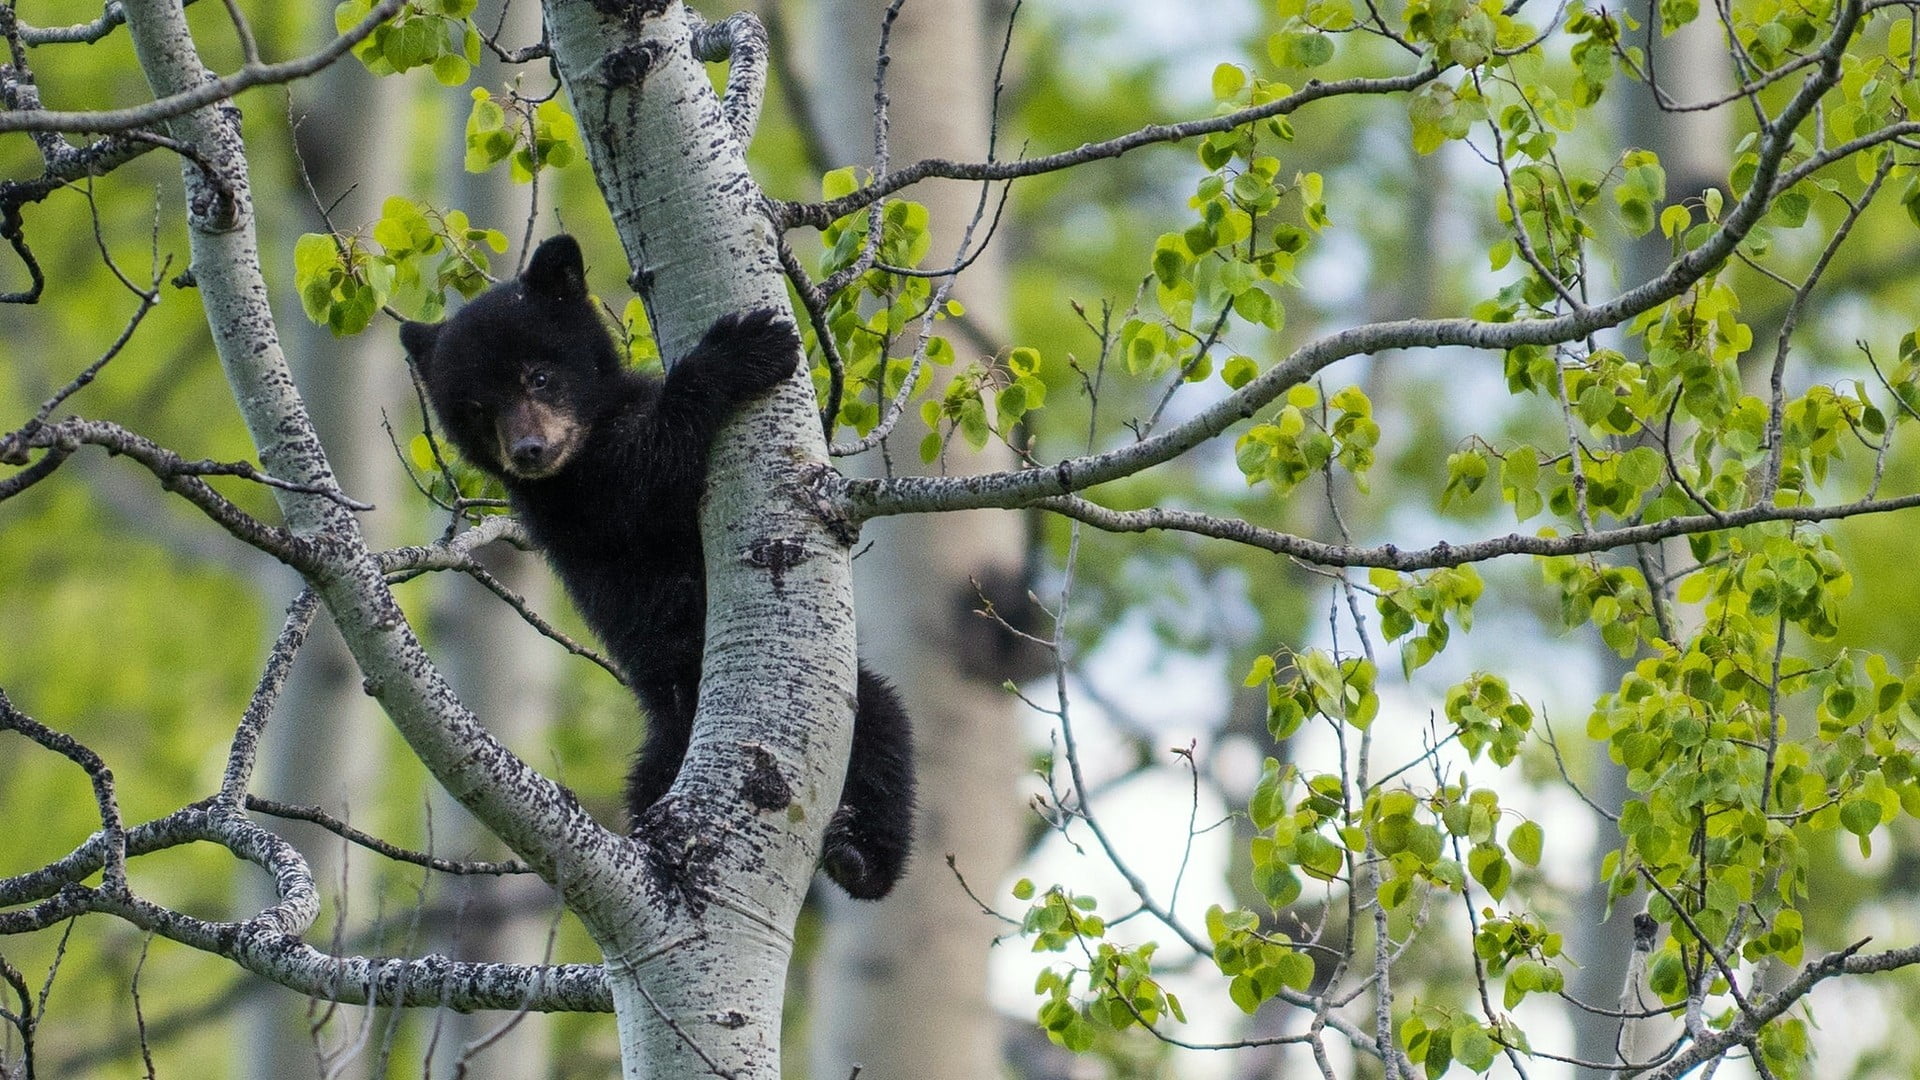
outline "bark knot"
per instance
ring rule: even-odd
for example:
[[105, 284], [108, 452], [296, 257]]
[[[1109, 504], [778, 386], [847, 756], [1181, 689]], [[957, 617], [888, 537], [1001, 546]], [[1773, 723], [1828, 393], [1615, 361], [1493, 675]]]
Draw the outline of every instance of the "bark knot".
[[608, 53], [601, 64], [602, 83], [610, 88], [628, 86], [637, 87], [643, 83], [658, 58], [659, 47], [653, 42], [641, 42], [614, 49]]
[[802, 563], [806, 557], [805, 548], [798, 540], [790, 537], [773, 537], [753, 541], [742, 558], [749, 565], [770, 571], [774, 588], [777, 593], [783, 589], [786, 572]]
[[654, 804], [633, 824], [633, 836], [648, 867], [647, 884], [649, 897], [660, 910], [667, 912], [683, 909], [696, 918], [706, 909], [714, 874], [715, 844], [703, 834], [698, 822], [682, 808], [678, 799], [670, 794]]
[[749, 755], [749, 767], [742, 786], [742, 795], [746, 802], [756, 810], [766, 812], [784, 809], [793, 802], [793, 789], [780, 770], [777, 761], [767, 749], [757, 744], [748, 744], [743, 747]]

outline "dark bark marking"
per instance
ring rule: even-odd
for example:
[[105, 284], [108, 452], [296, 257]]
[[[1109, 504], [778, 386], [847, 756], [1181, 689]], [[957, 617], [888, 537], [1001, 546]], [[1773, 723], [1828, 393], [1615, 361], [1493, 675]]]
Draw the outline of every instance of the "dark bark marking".
[[652, 42], [643, 42], [635, 44], [623, 46], [608, 53], [601, 65], [602, 83], [610, 88], [629, 86], [637, 87], [642, 84], [658, 58], [658, 46]]
[[785, 537], [756, 540], [748, 549], [743, 560], [750, 565], [771, 571], [773, 587], [778, 594], [783, 588], [786, 571], [802, 563], [805, 558], [805, 547], [796, 539]]
[[698, 822], [679, 809], [679, 800], [670, 793], [651, 806], [634, 824], [633, 836], [649, 871], [647, 878], [649, 898], [657, 909], [669, 914], [682, 909], [696, 919], [702, 915], [709, 900], [715, 873], [715, 848], [701, 833]]
[[762, 746], [750, 744], [744, 747], [751, 758], [748, 772], [742, 786], [742, 796], [748, 804], [758, 811], [774, 811], [783, 809], [793, 802], [794, 796], [792, 787], [782, 773], [773, 755]]
[[596, 12], [606, 18], [617, 20], [629, 30], [637, 30], [644, 19], [663, 13], [671, 0], [588, 0]]

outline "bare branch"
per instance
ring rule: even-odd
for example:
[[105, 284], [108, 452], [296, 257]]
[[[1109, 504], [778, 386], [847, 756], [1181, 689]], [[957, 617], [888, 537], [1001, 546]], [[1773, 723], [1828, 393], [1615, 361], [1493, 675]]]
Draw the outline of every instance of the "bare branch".
[[477, 526], [434, 544], [386, 551], [377, 556], [389, 582], [398, 583], [428, 571], [449, 570], [465, 573], [516, 611], [529, 626], [575, 655], [592, 661], [624, 685], [627, 678], [614, 663], [596, 650], [581, 644], [555, 627], [532, 608], [524, 598], [507, 587], [473, 557], [472, 552], [495, 539], [501, 539], [523, 549], [532, 548], [531, 540], [517, 519], [503, 515], [488, 515]]
[[1783, 431], [1785, 404], [1784, 375], [1792, 334], [1806, 305], [1828, 266], [1870, 204], [1895, 165], [1894, 157], [1890, 153], [1881, 162], [1858, 200], [1847, 200], [1848, 212], [1832, 234], [1803, 283], [1795, 290], [1776, 337], [1776, 350], [1769, 378], [1769, 412], [1765, 436], [1769, 463], [1761, 481], [1760, 500], [1771, 499], [1780, 482], [1785, 446]]
[[382, 0], [364, 20], [320, 50], [299, 59], [276, 64], [249, 63], [234, 74], [204, 82], [192, 88], [136, 107], [95, 111], [63, 111], [39, 109], [0, 112], [0, 132], [14, 131], [112, 133], [150, 126], [230, 98], [251, 87], [292, 81], [316, 73], [338, 60], [400, 10], [406, 0]]
[[103, 880], [101, 891], [118, 894], [126, 892], [125, 862], [127, 855], [127, 835], [120, 816], [111, 772], [96, 753], [68, 735], [48, 728], [17, 710], [4, 692], [0, 689], [0, 730], [13, 730], [34, 742], [67, 758], [85, 771], [91, 783], [103, 826]]
[[287, 844], [248, 819], [233, 806], [209, 800], [125, 831], [125, 852], [130, 857], [194, 842], [215, 843], [273, 873], [280, 902], [245, 922], [217, 922], [194, 918], [105, 885], [91, 889], [79, 883], [107, 863], [108, 840], [99, 833], [66, 858], [30, 873], [0, 880], [0, 907], [47, 898], [34, 906], [0, 913], [0, 934], [22, 933], [55, 925], [85, 911], [109, 914], [188, 947], [226, 956], [250, 971], [315, 998], [346, 1003], [512, 1010], [607, 1012], [612, 1004], [598, 965], [532, 965], [456, 962], [435, 955], [412, 959], [328, 955], [303, 942], [298, 935], [310, 926], [319, 907], [305, 860]]
[[507, 0], [502, 5], [499, 19], [492, 34], [483, 36], [483, 41], [501, 62], [508, 64], [521, 64], [536, 59], [551, 58], [551, 51], [544, 35], [537, 42], [512, 50], [507, 50], [499, 44], [513, 1]]
[[405, 849], [355, 828], [343, 821], [325, 813], [320, 807], [289, 804], [249, 794], [244, 799], [247, 809], [284, 819], [302, 821], [319, 826], [349, 842], [394, 860], [457, 876], [492, 876], [534, 873], [532, 866], [518, 860], [492, 861], [455, 861]]
[[294, 659], [303, 644], [318, 607], [318, 599], [311, 589], [303, 589], [290, 604], [284, 626], [270, 653], [261, 678], [233, 738], [219, 796], [228, 802], [239, 803], [252, 774], [260, 736], [277, 702]]
[[474, 527], [432, 544], [391, 549], [377, 553], [376, 559], [381, 572], [390, 577], [440, 570], [463, 570], [470, 563], [475, 550], [497, 540], [522, 550], [532, 550], [533, 541], [517, 518], [502, 514], [491, 514], [483, 517]]
[[845, 386], [845, 365], [828, 323], [825, 294], [813, 281], [791, 247], [783, 238], [778, 242], [777, 249], [781, 264], [790, 284], [801, 301], [827, 364], [829, 379], [826, 398], [821, 415], [824, 436], [830, 440], [838, 421]]
[[1714, 1030], [1699, 1038], [1656, 1071], [1645, 1074], [1651, 1080], [1676, 1080], [1701, 1065], [1753, 1040], [1764, 1026], [1797, 1005], [1822, 981], [1842, 974], [1855, 975], [1891, 971], [1920, 963], [1920, 945], [1863, 956], [1857, 955], [1867, 942], [1863, 940], [1842, 950], [1828, 954], [1805, 965], [1796, 977], [1748, 1010], [1740, 1011], [1724, 1030]]
[[1164, 508], [1117, 512], [1075, 496], [1038, 499], [1031, 504], [1112, 532], [1138, 532], [1165, 529], [1223, 539], [1294, 557], [1318, 566], [1363, 566], [1415, 571], [1484, 561], [1508, 555], [1559, 556], [1585, 554], [1688, 535], [1726, 530], [1767, 521], [1819, 522], [1920, 507], [1920, 493], [1905, 496], [1821, 506], [1787, 506], [1764, 503], [1729, 512], [1687, 515], [1654, 522], [1554, 536], [1516, 534], [1459, 544], [1442, 542], [1427, 548], [1403, 550], [1391, 544], [1368, 547], [1329, 544], [1254, 526], [1240, 520]]
[[1350, 95], [1395, 93], [1415, 89], [1439, 75], [1438, 69], [1430, 66], [1406, 75], [1378, 79], [1358, 78], [1326, 82], [1312, 80], [1293, 94], [1261, 105], [1213, 117], [1172, 124], [1152, 125], [1112, 139], [1047, 156], [1006, 162], [963, 163], [931, 158], [880, 176], [864, 188], [837, 199], [821, 203], [776, 202], [776, 220], [785, 227], [803, 225], [820, 228], [924, 179], [935, 178], [987, 181], [1002, 181], [1050, 173], [1092, 161], [1117, 157], [1130, 150], [1159, 143], [1172, 142], [1223, 131], [1294, 112], [1302, 106], [1324, 98]]
[[[108, 422], [73, 419], [44, 426], [22, 438], [20, 431], [0, 440], [0, 461], [16, 459], [27, 449], [48, 449], [47, 459], [63, 459], [83, 445], [95, 445], [138, 462], [160, 479], [163, 487], [186, 498], [235, 537], [301, 570], [319, 566], [318, 540], [296, 537], [284, 528], [270, 526], [249, 515], [212, 488], [201, 477], [208, 475], [236, 476], [292, 490], [334, 495], [349, 504], [353, 501], [329, 489], [311, 489], [306, 485], [271, 478], [248, 463], [189, 461], [151, 441]], [[17, 492], [2, 487], [0, 498]]]
[[121, 352], [145, 317], [158, 302], [159, 294], [156, 286], [145, 291], [136, 290], [141, 301], [121, 333], [102, 355], [42, 403], [30, 420], [17, 431], [0, 438], [0, 462], [18, 464], [16, 448], [23, 453], [28, 437], [41, 428], [56, 409], [69, 398], [92, 382], [103, 368]]
[[[1070, 717], [1064, 645], [1070, 597], [1070, 590], [1064, 585], [1053, 628], [1054, 675], [1057, 711], [1065, 754], [1078, 806], [1075, 812], [1093, 833], [1108, 861], [1125, 880], [1142, 907], [1175, 934], [1198, 956], [1212, 956], [1212, 948], [1205, 938], [1183, 924], [1169, 907], [1154, 901], [1145, 882], [1121, 855], [1106, 831], [1094, 816], [1086, 800], [1090, 788], [1084, 776]], [[1076, 527], [1071, 531], [1064, 578], [1071, 583], [1078, 555], [1081, 531]]]
[[624, 686], [628, 683], [625, 673], [607, 657], [595, 650], [581, 644], [555, 627], [531, 608], [525, 599], [510, 589], [484, 567], [475, 562], [459, 568], [474, 580], [516, 611], [528, 625], [572, 654], [589, 660], [604, 670]]

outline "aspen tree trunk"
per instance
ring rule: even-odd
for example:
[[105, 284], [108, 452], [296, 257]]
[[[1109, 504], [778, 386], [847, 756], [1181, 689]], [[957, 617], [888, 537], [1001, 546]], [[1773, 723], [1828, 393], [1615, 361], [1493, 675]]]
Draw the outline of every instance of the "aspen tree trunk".
[[[855, 668], [851, 578], [846, 546], [832, 535], [803, 491], [807, 476], [825, 466], [825, 449], [808, 380], [803, 373], [729, 425], [716, 440], [701, 523], [708, 579], [708, 622], [697, 725], [679, 779], [641, 829], [650, 896], [574, 904], [605, 954], [628, 1080], [725, 1074], [744, 1080], [777, 1077], [784, 984], [795, 921], [816, 863], [822, 829], [838, 800], [851, 734]], [[667, 359], [678, 359], [721, 314], [761, 306], [790, 313], [765, 207], [703, 66], [692, 59], [684, 7], [678, 2], [618, 5], [588, 0], [547, 0], [546, 17], [554, 57], [588, 147], [591, 162]], [[784, 806], [768, 806], [763, 795], [775, 785], [791, 797]]]
[[[183, 166], [193, 272], [219, 361], [264, 469], [290, 485], [272, 489], [286, 526], [272, 535], [305, 576], [397, 730], [440, 784], [564, 896], [602, 951], [628, 1080], [715, 1075], [762, 1080], [778, 1077], [782, 997], [794, 926], [842, 780], [851, 733], [855, 663], [848, 544], [825, 522], [812, 486], [823, 481], [825, 450], [807, 377], [801, 373], [732, 422], [720, 436], [701, 517], [709, 581], [705, 668], [693, 739], [676, 783], [630, 838], [605, 831], [566, 790], [516, 759], [460, 704], [414, 634], [349, 508], [328, 494], [339, 485], [286, 360], [261, 267], [247, 160], [234, 110], [209, 103], [166, 121], [169, 134], [197, 148]], [[765, 203], [745, 168], [739, 138], [690, 49], [691, 27], [680, 3], [616, 4], [601, 0], [548, 0], [549, 38], [599, 179], [668, 358], [679, 358], [720, 313], [786, 304]], [[209, 74], [178, 2], [125, 0], [126, 26], [142, 70], [156, 96], [198, 93]], [[242, 963], [280, 975], [308, 949], [280, 934], [305, 932], [320, 906], [303, 863], [273, 862], [287, 892], [271, 915], [226, 930]], [[498, 1001], [510, 965], [464, 974], [469, 1000]], [[363, 962], [355, 986], [365, 997], [405, 995]]]
[[[1022, 807], [1016, 787], [1026, 759], [1003, 669], [993, 661], [1004, 631], [972, 613], [980, 604], [972, 581], [1020, 585], [1027, 536], [1019, 514], [970, 512], [877, 520], [866, 525], [861, 541], [873, 543], [854, 564], [863, 652], [871, 666], [897, 681], [914, 719], [920, 789], [915, 857], [908, 876], [886, 901], [870, 906], [827, 895], [827, 927], [812, 984], [811, 1076], [818, 1080], [844, 1078], [856, 1062], [874, 1080], [974, 1080], [1001, 1072], [1003, 1023], [987, 999], [987, 971], [995, 925], [965, 896], [944, 860], [950, 852], [970, 885], [985, 897], [1000, 891], [1019, 854]], [[927, 157], [986, 158], [993, 74], [1001, 37], [977, 0], [903, 7], [890, 36], [891, 159], [896, 167]], [[873, 66], [886, 4], [883, 0], [822, 0], [813, 32], [815, 119], [838, 163], [873, 163]], [[1003, 341], [1005, 277], [997, 246], [971, 265], [955, 294], [982, 333], [971, 338], [947, 326], [963, 361], [982, 355], [979, 339]], [[978, 185], [920, 184], [910, 197], [929, 206], [934, 237], [927, 266], [950, 265], [981, 195]], [[1016, 468], [1013, 452], [996, 442], [977, 454], [956, 439], [943, 461], [949, 474]], [[924, 429], [909, 415], [892, 440], [895, 471], [926, 471], [914, 453]], [[859, 471], [878, 471], [877, 455], [869, 454]]]

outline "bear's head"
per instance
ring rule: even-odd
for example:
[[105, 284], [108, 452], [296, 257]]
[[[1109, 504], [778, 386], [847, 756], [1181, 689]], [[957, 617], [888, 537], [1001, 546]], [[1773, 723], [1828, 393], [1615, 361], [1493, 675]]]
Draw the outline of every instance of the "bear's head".
[[581, 250], [572, 236], [558, 235], [540, 244], [520, 278], [493, 287], [441, 324], [403, 323], [400, 335], [447, 437], [466, 460], [496, 475], [521, 480], [548, 478], [564, 469], [585, 442], [622, 363], [615, 344], [588, 296]]

